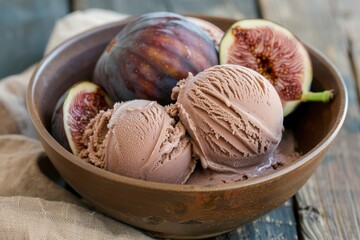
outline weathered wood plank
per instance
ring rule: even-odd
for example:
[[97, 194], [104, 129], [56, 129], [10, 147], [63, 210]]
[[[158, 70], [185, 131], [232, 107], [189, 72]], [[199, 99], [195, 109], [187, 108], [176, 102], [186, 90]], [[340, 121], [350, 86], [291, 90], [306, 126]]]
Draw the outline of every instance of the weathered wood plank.
[[64, 0], [34, 0], [30, 1], [24, 0], [16, 0], [8, 1], [2, 0], [0, 9], [0, 33], [0, 44], [1, 48], [0, 53], [0, 79], [5, 76], [18, 73], [37, 61], [42, 57], [46, 44], [56, 20], [68, 13], [68, 1]]
[[168, 6], [166, 0], [145, 0], [147, 1], [141, 0], [105, 0], [101, 1], [93, 0], [74, 0], [73, 10], [83, 10], [89, 8], [99, 8], [111, 10], [121, 13], [131, 15], [140, 15], [148, 12], [159, 11], [168, 11]]
[[297, 226], [295, 217], [293, 213], [293, 200], [291, 199], [278, 208], [254, 221], [251, 223], [239, 228], [235, 231], [230, 232], [217, 237], [212, 240], [238, 240], [267, 239], [289, 239], [293, 240], [298, 239], [297, 230]]
[[360, 97], [360, 33], [359, 29], [360, 23], [360, 16], [359, 12], [360, 8], [360, 1], [356, 0], [331, 0], [331, 6], [335, 14], [336, 19], [339, 21], [345, 32], [348, 39], [349, 45], [349, 53], [352, 61], [354, 74], [354, 79], [355, 77], [357, 84], [358, 94]]
[[126, 14], [137, 15], [153, 11], [170, 11], [180, 13], [204, 14], [221, 17], [242, 18], [244, 17], [251, 18], [258, 16], [258, 11], [256, 1], [240, 0], [221, 1], [217, 0], [199, 0], [195, 1], [191, 0], [145, 0], [106, 0], [102, 1], [90, 0], [74, 0], [73, 8], [76, 10], [82, 10], [88, 8], [100, 8], [112, 10]]
[[360, 124], [359, 103], [356, 95], [354, 78], [351, 67], [351, 63], [348, 57], [348, 41], [345, 30], [334, 14], [337, 10], [331, 0], [313, 1], [309, 0], [301, 1], [271, 0], [260, 0], [262, 16], [282, 24], [291, 30], [305, 42], [314, 46], [322, 51], [337, 66], [345, 80], [349, 96], [349, 106], [348, 115], [343, 127], [323, 162], [309, 181], [296, 195], [299, 208], [299, 217], [301, 233], [300, 238], [309, 239], [357, 239], [360, 235], [359, 225], [360, 203], [360, 172], [358, 150], [360, 146]]
[[258, 12], [257, 7], [255, 1], [239, 0], [233, 0], [227, 1], [221, 0], [199, 0], [195, 1], [191, 0], [180, 0], [182, 1], [174, 0], [168, 0], [169, 10], [170, 11], [181, 13], [203, 14], [207, 15], [221, 17], [226, 17], [238, 19], [245, 18], [243, 17], [252, 18], [258, 16]]

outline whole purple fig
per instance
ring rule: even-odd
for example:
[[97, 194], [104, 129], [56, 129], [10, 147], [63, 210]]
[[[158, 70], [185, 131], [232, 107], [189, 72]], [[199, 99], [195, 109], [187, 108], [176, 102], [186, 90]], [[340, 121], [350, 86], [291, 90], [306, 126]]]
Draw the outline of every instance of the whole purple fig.
[[189, 72], [195, 74], [211, 66], [218, 64], [218, 55], [214, 43], [205, 31], [194, 23], [182, 16], [177, 14], [164, 12], [156, 12], [143, 15], [128, 23], [109, 44], [98, 61], [94, 73], [94, 82], [103, 87], [109, 95], [115, 101], [124, 101], [134, 99], [145, 99], [158, 101], [161, 104], [167, 104], [171, 102], [171, 91], [178, 81], [186, 77]]

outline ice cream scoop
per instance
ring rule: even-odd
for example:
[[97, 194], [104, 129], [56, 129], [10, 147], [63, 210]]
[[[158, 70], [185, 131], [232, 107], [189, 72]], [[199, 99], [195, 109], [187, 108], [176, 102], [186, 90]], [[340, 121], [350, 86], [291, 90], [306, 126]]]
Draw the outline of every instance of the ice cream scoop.
[[191, 137], [194, 154], [198, 156], [204, 169], [209, 168], [216, 171], [225, 172], [241, 173], [245, 169], [269, 161], [269, 156], [276, 148], [281, 140], [283, 125], [283, 111], [280, 99], [274, 87], [260, 74], [246, 67], [228, 64], [229, 65], [217, 65], [209, 68], [195, 76], [191, 74], [185, 79], [179, 82], [173, 90], [172, 98], [177, 100], [176, 106], [180, 120], [184, 125]]
[[88, 125], [84, 135], [84, 140], [87, 148], [80, 153], [80, 157], [97, 166], [121, 175], [150, 181], [181, 184], [185, 182], [194, 170], [195, 164], [191, 156], [191, 146], [184, 126], [170, 117], [162, 106], [153, 101], [143, 100], [134, 100], [122, 103], [116, 103], [113, 109], [106, 111], [101, 111]]
[[198, 166], [185, 184], [192, 185], [216, 185], [226, 183], [231, 183], [253, 178], [256, 177], [265, 175], [275, 171], [280, 168], [284, 167], [297, 159], [301, 156], [301, 153], [297, 151], [297, 142], [291, 130], [284, 130], [281, 141], [278, 146], [273, 153], [269, 156], [269, 161], [259, 165], [244, 169], [243, 172], [234, 173], [232, 172], [221, 172], [210, 169], [203, 169]]

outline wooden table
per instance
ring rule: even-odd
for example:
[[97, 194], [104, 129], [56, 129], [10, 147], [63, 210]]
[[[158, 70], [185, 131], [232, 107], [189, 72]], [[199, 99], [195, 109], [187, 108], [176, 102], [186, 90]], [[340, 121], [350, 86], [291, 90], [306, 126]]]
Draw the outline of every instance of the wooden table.
[[[171, 11], [181, 13], [197, 13], [224, 17], [239, 18], [255, 18], [262, 17], [279, 23], [291, 30], [306, 43], [319, 49], [332, 61], [341, 73], [347, 85], [349, 97], [349, 104], [348, 115], [342, 129], [321, 165], [307, 183], [293, 198], [277, 209], [255, 221], [234, 231], [212, 239], [356, 239], [360, 238], [360, 118], [358, 93], [360, 77], [360, 13], [360, 0], [354, 0], [296, 0], [260, 0], [256, 1], [240, 0], [108, 0], [104, 1], [84, 0], [64, 1], [56, 1], [57, 5], [63, 4], [59, 11], [66, 9], [70, 11], [94, 7], [105, 8], [128, 14], [140, 14], [152, 11]], [[38, 4], [51, 5], [54, 11], [54, 1], [36, 0]], [[62, 11], [57, 16], [63, 15]], [[15, 2], [25, 2], [19, 0]]]

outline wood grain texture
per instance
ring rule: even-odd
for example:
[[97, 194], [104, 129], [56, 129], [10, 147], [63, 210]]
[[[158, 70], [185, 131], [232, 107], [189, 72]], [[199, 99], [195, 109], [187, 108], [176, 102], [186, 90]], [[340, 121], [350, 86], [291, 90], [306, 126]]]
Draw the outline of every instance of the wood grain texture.
[[349, 44], [348, 49], [349, 54], [352, 61], [352, 65], [354, 73], [354, 77], [356, 81], [357, 85], [357, 92], [360, 97], [360, 33], [359, 29], [360, 25], [360, 13], [359, 15], [360, 7], [360, 1], [356, 0], [330, 0], [331, 7], [334, 11], [336, 18], [344, 30], [346, 34], [347, 38]]
[[217, 0], [199, 0], [195, 1], [191, 0], [180, 0], [182, 1], [174, 0], [168, 0], [169, 7], [169, 11], [172, 11], [180, 13], [206, 14], [211, 16], [224, 17], [239, 19], [246, 17], [247, 18], [253, 18], [258, 16], [258, 11], [256, 6], [255, 1], [233, 0], [221, 1]]
[[18, 73], [37, 61], [42, 57], [46, 44], [56, 20], [68, 13], [68, 1], [64, 0], [34, 0], [30, 1], [26, 0], [14, 0], [10, 1], [4, 0], [0, 0], [0, 33], [0, 44], [1, 48], [0, 55], [0, 79], [5, 76]]
[[143, 14], [143, 13], [155, 11], [170, 11], [180, 13], [204, 14], [221, 17], [241, 18], [245, 17], [252, 18], [258, 16], [258, 11], [256, 1], [238, 0], [199, 0], [195, 1], [191, 0], [138, 0], [106, 0], [102, 1], [92, 0], [74, 0], [74, 5], [73, 6], [74, 10], [81, 10], [89, 8], [102, 8], [116, 11], [121, 13], [135, 15]]
[[[298, 206], [301, 234], [300, 238], [309, 239], [357, 239], [360, 235], [359, 225], [360, 205], [360, 169], [358, 152], [360, 148], [360, 123], [359, 104], [356, 92], [356, 85], [348, 53], [349, 49], [347, 32], [344, 24], [343, 17], [336, 6], [341, 3], [332, 0], [312, 1], [261, 0], [260, 4], [263, 17], [273, 20], [287, 27], [300, 37], [304, 42], [314, 46], [324, 53], [335, 65], [341, 73], [345, 81], [348, 90], [349, 104], [348, 114], [343, 127], [323, 162], [314, 175], [296, 196]], [[355, 5], [349, 5], [351, 9]]]
[[293, 200], [291, 199], [284, 204], [278, 208], [254, 221], [251, 223], [239, 228], [235, 231], [233, 231], [211, 239], [212, 240], [238, 240], [267, 239], [289, 239], [293, 240], [298, 239], [297, 230], [297, 223], [295, 217], [293, 213]]
[[101, 1], [93, 0], [74, 0], [73, 10], [83, 10], [89, 8], [99, 8], [111, 10], [121, 13], [125, 14], [134, 15], [140, 15], [148, 12], [159, 11], [167, 11], [168, 7], [166, 0], [145, 0], [147, 1], [141, 0], [105, 0]]

